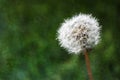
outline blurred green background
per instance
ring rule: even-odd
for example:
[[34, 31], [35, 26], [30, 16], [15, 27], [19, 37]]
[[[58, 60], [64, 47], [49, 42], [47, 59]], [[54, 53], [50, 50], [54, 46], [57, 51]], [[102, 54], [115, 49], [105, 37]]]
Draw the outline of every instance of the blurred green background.
[[89, 80], [88, 77], [86, 66], [85, 64], [84, 55], [80, 55], [68, 54], [68, 52], [59, 46], [57, 39], [56, 41], [56, 36], [57, 30], [60, 26], [60, 25], [64, 20], [64, 19], [72, 17], [72, 16], [80, 13], [80, 12], [89, 14], [90, 13], [92, 14], [99, 19], [100, 25], [102, 25], [102, 29], [101, 34], [102, 40], [99, 45], [92, 50], [89, 55], [91, 63], [92, 72], [94, 77], [94, 80], [120, 80], [120, 48], [119, 50], [120, 44], [120, 29], [120, 0], [0, 0], [0, 80]]

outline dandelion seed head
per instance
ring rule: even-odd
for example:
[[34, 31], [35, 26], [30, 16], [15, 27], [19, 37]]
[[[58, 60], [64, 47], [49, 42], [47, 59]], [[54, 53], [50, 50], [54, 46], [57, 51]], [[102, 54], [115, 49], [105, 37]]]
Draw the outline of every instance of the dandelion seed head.
[[84, 14], [81, 14], [77, 15], [71, 18], [72, 19], [67, 19], [62, 23], [60, 29], [59, 27], [57, 34], [58, 32], [58, 36], [57, 38], [60, 43], [61, 47], [63, 47], [69, 51], [69, 53], [73, 53], [77, 54], [82, 52], [85, 49], [90, 49], [94, 47], [96, 45], [97, 45], [100, 39], [100, 27], [98, 22], [96, 18], [95, 19], [92, 15]]

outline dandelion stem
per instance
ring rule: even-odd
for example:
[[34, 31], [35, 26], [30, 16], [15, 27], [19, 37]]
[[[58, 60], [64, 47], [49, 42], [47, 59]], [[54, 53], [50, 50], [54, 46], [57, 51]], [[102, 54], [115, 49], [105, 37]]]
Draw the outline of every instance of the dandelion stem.
[[88, 52], [86, 48], [84, 51], [84, 52], [86, 64], [87, 69], [89, 78], [91, 80], [93, 80], [92, 72], [90, 66], [90, 61], [88, 56]]

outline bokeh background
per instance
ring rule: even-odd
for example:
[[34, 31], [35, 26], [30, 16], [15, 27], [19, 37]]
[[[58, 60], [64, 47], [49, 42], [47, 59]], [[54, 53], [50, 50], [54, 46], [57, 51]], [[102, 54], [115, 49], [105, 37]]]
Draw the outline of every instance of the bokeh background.
[[57, 39], [56, 41], [56, 36], [57, 30], [60, 26], [60, 25], [64, 20], [64, 19], [72, 17], [72, 16], [80, 13], [80, 12], [88, 14], [91, 14], [99, 19], [100, 25], [102, 25], [102, 29], [101, 34], [102, 39], [99, 45], [94, 48], [89, 54], [91, 65], [92, 71], [94, 78], [94, 80], [120, 80], [120, 41], [120, 4], [120, 0], [0, 0], [0, 80], [89, 80], [88, 77], [86, 66], [85, 64], [84, 55], [80, 55], [68, 54], [68, 52], [59, 46]]

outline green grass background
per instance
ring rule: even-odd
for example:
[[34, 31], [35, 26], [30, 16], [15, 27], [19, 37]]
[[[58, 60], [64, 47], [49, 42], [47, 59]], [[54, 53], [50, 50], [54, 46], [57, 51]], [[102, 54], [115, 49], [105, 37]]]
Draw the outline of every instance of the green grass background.
[[68, 52], [59, 46], [58, 42], [56, 39], [56, 34], [57, 30], [60, 26], [60, 25], [64, 20], [64, 19], [72, 17], [72, 16], [80, 13], [80, 12], [88, 14], [92, 14], [99, 19], [100, 25], [102, 25], [101, 38], [102, 39], [99, 45], [92, 50], [89, 54], [93, 76], [94, 76], [94, 80], [120, 80], [120, 24], [120, 0], [0, 0], [0, 80], [89, 80], [88, 77], [86, 66], [85, 64], [84, 55], [80, 55], [68, 54]]

